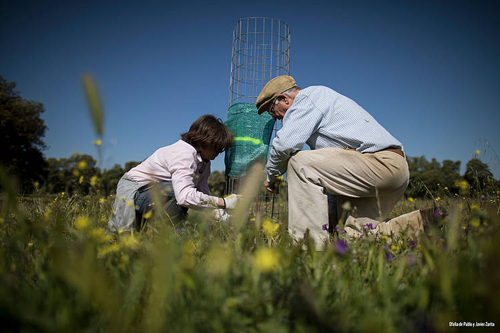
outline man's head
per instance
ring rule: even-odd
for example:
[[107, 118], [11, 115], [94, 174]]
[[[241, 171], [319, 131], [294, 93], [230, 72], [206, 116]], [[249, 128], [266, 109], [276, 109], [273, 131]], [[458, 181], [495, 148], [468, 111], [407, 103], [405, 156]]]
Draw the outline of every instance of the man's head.
[[297, 87], [296, 83], [292, 76], [284, 75], [283, 76], [279, 76], [272, 79], [266, 84], [257, 98], [256, 105], [258, 110], [258, 114], [262, 114], [264, 112], [269, 111], [276, 106], [275, 105], [279, 103], [281, 96], [286, 100], [286, 96], [291, 97], [291, 101], [293, 102], [293, 97], [296, 95], [282, 94], [285, 92], [293, 88]]

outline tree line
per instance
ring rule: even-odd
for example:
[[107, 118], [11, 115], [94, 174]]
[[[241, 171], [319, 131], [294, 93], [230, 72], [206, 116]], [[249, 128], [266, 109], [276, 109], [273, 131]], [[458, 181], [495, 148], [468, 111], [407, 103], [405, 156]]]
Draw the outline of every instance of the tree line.
[[[8, 175], [17, 179], [19, 190], [27, 195], [35, 191], [50, 194], [64, 192], [71, 194], [78, 193], [84, 195], [91, 193], [98, 193], [102, 195], [111, 195], [115, 193], [117, 183], [123, 174], [139, 163], [135, 161], [127, 162], [123, 167], [117, 164], [111, 169], [101, 170], [92, 156], [85, 154], [75, 153], [66, 159], [44, 158], [43, 151], [46, 147], [43, 138], [47, 129], [41, 116], [45, 110], [42, 103], [23, 99], [15, 89], [15, 82], [9, 82], [0, 76], [0, 161], [0, 174]], [[500, 182], [494, 179], [489, 167], [478, 158], [473, 158], [467, 163], [465, 173], [460, 175], [461, 161], [446, 160], [441, 163], [434, 158], [430, 161], [422, 157], [407, 157], [410, 171], [410, 185], [405, 193], [407, 197], [418, 198], [432, 196], [432, 194], [440, 191], [444, 195], [458, 195], [465, 184], [470, 191], [495, 194], [500, 187]], [[213, 171], [209, 179], [209, 186], [213, 195], [221, 196], [224, 192], [225, 182], [224, 172]]]

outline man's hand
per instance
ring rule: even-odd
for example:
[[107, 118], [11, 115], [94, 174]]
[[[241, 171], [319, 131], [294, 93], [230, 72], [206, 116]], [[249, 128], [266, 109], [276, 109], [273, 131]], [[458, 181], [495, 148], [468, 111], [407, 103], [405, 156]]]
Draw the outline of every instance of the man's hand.
[[266, 180], [264, 183], [264, 185], [268, 191], [272, 193], [277, 194], [279, 193], [279, 186], [280, 180], [278, 179], [273, 180], [275, 181], [270, 181], [270, 182]]

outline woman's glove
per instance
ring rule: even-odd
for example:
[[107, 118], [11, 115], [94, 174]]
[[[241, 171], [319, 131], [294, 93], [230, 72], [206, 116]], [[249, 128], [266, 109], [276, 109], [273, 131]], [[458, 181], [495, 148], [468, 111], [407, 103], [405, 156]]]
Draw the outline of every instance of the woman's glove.
[[222, 222], [220, 223], [228, 222], [231, 216], [223, 209], [216, 209], [214, 210], [215, 216], [215, 218], [217, 222]]
[[241, 200], [241, 195], [232, 194], [224, 198], [223, 199], [225, 203], [225, 209], [234, 210], [236, 207], [239, 200]]

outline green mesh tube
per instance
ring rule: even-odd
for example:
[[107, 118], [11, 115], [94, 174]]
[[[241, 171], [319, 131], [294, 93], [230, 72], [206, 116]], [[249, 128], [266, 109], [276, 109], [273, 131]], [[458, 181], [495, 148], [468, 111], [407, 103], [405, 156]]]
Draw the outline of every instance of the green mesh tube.
[[250, 163], [257, 160], [261, 160], [266, 161], [273, 128], [275, 122], [268, 113], [258, 115], [256, 105], [248, 103], [236, 103], [229, 107], [228, 114], [225, 124], [233, 133], [235, 137], [235, 144], [225, 152], [225, 164], [226, 176], [233, 177], [240, 177], [244, 176]]

